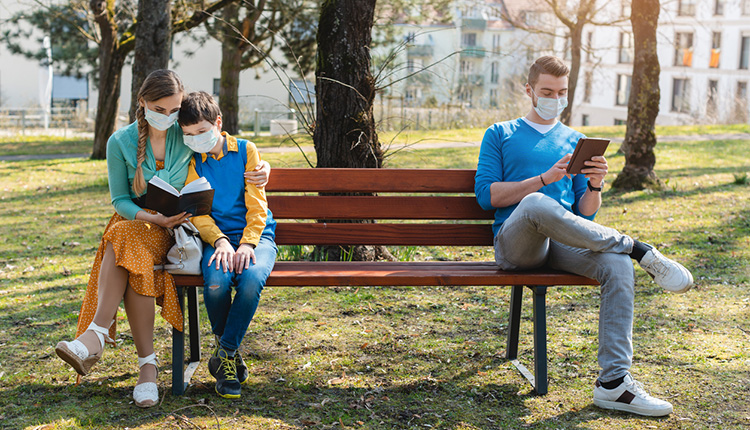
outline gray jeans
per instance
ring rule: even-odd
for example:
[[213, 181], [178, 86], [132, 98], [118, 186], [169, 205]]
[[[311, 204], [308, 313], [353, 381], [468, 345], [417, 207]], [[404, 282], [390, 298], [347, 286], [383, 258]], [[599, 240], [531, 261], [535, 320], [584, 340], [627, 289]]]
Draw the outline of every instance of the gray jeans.
[[546, 265], [551, 268], [563, 270], [595, 279], [601, 284], [601, 300], [599, 316], [599, 337], [598, 360], [600, 368], [600, 381], [607, 382], [625, 375], [632, 364], [632, 332], [634, 297], [634, 273], [633, 264], [629, 256], [634, 244], [633, 239], [611, 228], [605, 227], [571, 213], [551, 198], [541, 193], [532, 193], [523, 199], [502, 226], [494, 240], [496, 263], [504, 270], [521, 270], [537, 268]]

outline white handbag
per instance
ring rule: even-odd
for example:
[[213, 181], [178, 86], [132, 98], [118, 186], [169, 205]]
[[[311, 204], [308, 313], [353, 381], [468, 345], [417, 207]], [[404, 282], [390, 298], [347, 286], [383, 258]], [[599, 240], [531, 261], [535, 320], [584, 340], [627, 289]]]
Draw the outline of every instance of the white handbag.
[[155, 270], [166, 270], [170, 273], [174, 274], [197, 275], [202, 274], [201, 265], [203, 245], [197, 228], [189, 221], [178, 226], [171, 230], [174, 233], [175, 243], [169, 251], [167, 255], [168, 264], [155, 266]]

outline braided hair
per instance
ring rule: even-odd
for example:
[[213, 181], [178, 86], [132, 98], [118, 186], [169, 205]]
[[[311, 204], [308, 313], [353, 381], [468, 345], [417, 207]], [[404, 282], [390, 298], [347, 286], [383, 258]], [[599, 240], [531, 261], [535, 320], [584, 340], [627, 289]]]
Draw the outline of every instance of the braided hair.
[[[146, 78], [140, 88], [137, 96], [139, 101], [150, 102], [184, 92], [184, 87], [181, 80], [175, 72], [165, 69], [159, 69], [150, 73]], [[149, 125], [145, 117], [145, 109], [139, 102], [136, 112], [136, 117], [138, 133], [137, 160], [137, 166], [134, 177], [132, 187], [133, 192], [137, 195], [141, 195], [146, 189], [147, 185], [143, 174], [142, 163], [144, 162], [146, 154], [146, 146], [149, 133]]]

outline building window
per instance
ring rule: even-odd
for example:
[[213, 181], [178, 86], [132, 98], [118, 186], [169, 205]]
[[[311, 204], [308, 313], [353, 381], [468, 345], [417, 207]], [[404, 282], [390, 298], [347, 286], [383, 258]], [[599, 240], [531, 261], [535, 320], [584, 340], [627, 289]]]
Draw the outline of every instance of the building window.
[[593, 40], [593, 31], [588, 31], [586, 39], [587, 39], [586, 44], [586, 62], [590, 62], [592, 61], [592, 57], [593, 47], [592, 48]]
[[493, 83], [498, 83], [499, 81], [499, 63], [496, 61], [491, 63], [491, 67], [490, 82]]
[[745, 15], [750, 15], [750, 0], [741, 0], [742, 2], [742, 14]]
[[462, 46], [465, 47], [471, 47], [476, 46], [476, 33], [463, 33], [462, 36]]
[[745, 36], [743, 35], [741, 39], [741, 49], [740, 56], [739, 69], [748, 69], [750, 64], [750, 36]]
[[495, 34], [494, 36], [493, 34], [492, 48], [495, 53], [499, 53], [501, 49], [501, 35], [499, 34]]
[[422, 60], [423, 59], [417, 58], [409, 58], [411, 59], [407, 59], [407, 66], [406, 64], [407, 72], [410, 74], [417, 72], [421, 70], [423, 65]]
[[582, 117], [582, 126], [586, 126], [590, 125], [590, 119], [588, 114], [583, 114]]
[[620, 119], [614, 119], [614, 125], [618, 126], [619, 125], [625, 125], [627, 124], [626, 120]]
[[619, 74], [617, 77], [617, 81], [616, 106], [627, 106], [629, 98], [631, 85], [632, 81], [632, 76]]
[[619, 63], [632, 63], [634, 54], [633, 37], [632, 33], [622, 32], [620, 33], [619, 52]]
[[404, 37], [404, 42], [407, 44], [413, 44], [415, 40], [416, 35], [415, 32], [407, 32], [405, 36]]
[[717, 118], [717, 113], [718, 81], [714, 80], [709, 80], [708, 85], [707, 102], [706, 111], [707, 117], [711, 120], [715, 121]]
[[460, 74], [462, 75], [471, 74], [473, 71], [473, 62], [468, 60], [462, 60], [460, 63]]
[[744, 123], [748, 121], [748, 97], [747, 82], [737, 82], [737, 89], [735, 99], [735, 121], [738, 122]]
[[591, 70], [586, 70], [584, 77], [584, 103], [591, 103], [591, 92], [592, 88], [593, 74]]
[[407, 89], [405, 93], [405, 101], [408, 105], [413, 106], [418, 102], [421, 96], [421, 90], [417, 88], [415, 89]]
[[688, 113], [690, 109], [689, 104], [689, 97], [690, 83], [689, 79], [673, 79], [673, 89], [671, 110], [675, 112]]
[[221, 84], [221, 80], [216, 78], [214, 79], [213, 80], [213, 95], [215, 96], [219, 96], [220, 92]]
[[497, 107], [498, 105], [498, 97], [499, 99], [498, 90], [496, 89], [491, 89], [490, 92], [490, 96], [489, 105], [492, 107]]
[[721, 40], [722, 32], [712, 32], [712, 43], [710, 55], [709, 66], [711, 68], [718, 68], [720, 62], [721, 44]]
[[724, 13], [724, 8], [725, 0], [715, 0], [714, 9], [714, 15], [723, 15]]
[[469, 106], [471, 106], [473, 94], [473, 91], [470, 89], [463, 89], [459, 91], [458, 98], [460, 102], [464, 103]]
[[678, 0], [678, 16], [694, 16], [696, 8], [696, 0]]
[[685, 32], [677, 32], [675, 35], [675, 49], [674, 66], [685, 66], [689, 67], [692, 65], [693, 45], [693, 34]]

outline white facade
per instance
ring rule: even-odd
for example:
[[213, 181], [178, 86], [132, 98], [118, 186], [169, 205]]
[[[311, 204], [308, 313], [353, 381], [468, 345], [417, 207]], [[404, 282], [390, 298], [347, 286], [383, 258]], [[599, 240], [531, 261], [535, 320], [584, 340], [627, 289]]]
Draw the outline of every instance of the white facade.
[[[396, 27], [406, 45], [398, 57], [394, 76], [401, 79], [416, 72], [416, 74], [393, 86], [389, 96], [403, 99], [405, 105], [414, 107], [443, 105], [460, 106], [471, 108], [494, 108], [512, 102], [522, 93], [528, 66], [537, 56], [554, 52], [553, 37], [538, 34], [530, 35], [514, 29], [498, 16], [503, 5], [493, 2], [459, 1], [454, 3], [452, 24], [401, 24]], [[549, 17], [529, 14], [529, 19], [536, 22], [547, 21]]]
[[[666, 125], [747, 122], [748, 116], [750, 71], [748, 65], [750, 54], [750, 0], [676, 0], [663, 3], [657, 32], [661, 99], [657, 124]], [[627, 117], [627, 103], [629, 95], [629, 80], [633, 73], [632, 54], [632, 30], [628, 20], [623, 25], [607, 27], [589, 27], [584, 30], [584, 45], [590, 44], [592, 52], [582, 66], [576, 95], [573, 125], [608, 125], [624, 123]]]
[[[289, 79], [299, 76], [293, 72], [287, 72], [290, 76], [277, 76], [268, 65], [243, 71], [240, 76], [239, 98], [240, 106], [240, 126], [254, 122], [256, 109], [262, 112], [260, 118], [261, 122], [267, 125], [271, 119], [288, 117], [282, 113], [288, 111], [289, 97], [286, 89]], [[172, 59], [169, 67], [176, 71], [183, 81], [188, 91], [203, 90], [215, 95], [215, 81], [220, 78], [221, 46], [216, 40], [210, 39], [201, 47], [196, 50], [195, 44], [184, 35], [175, 36]], [[0, 110], [14, 108], [34, 108], [40, 106], [39, 93], [39, 85], [40, 65], [37, 61], [29, 60], [19, 55], [12, 55], [6, 48], [4, 43], [0, 43]], [[126, 124], [131, 95], [131, 62], [127, 62], [123, 70], [120, 104], [120, 115], [118, 126]], [[30, 8], [35, 5], [18, 2], [1, 2], [0, 7], [0, 23], [16, 12]], [[97, 91], [89, 74], [88, 109], [88, 117], [93, 118], [97, 103]], [[42, 46], [35, 36], [25, 42], [29, 47]], [[206, 31], [201, 27], [192, 30], [195, 34]], [[274, 56], [280, 60], [282, 54], [275, 52]], [[187, 51], [197, 51], [191, 56], [186, 55]]]

